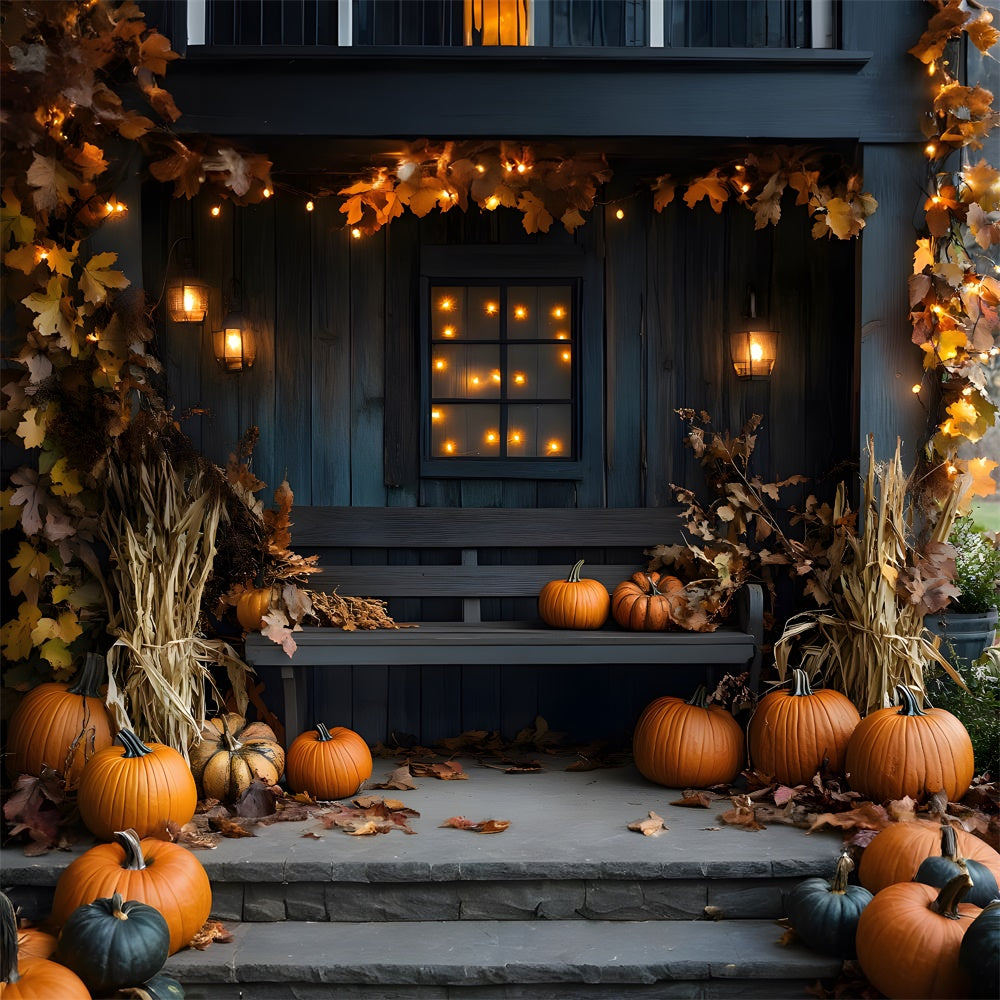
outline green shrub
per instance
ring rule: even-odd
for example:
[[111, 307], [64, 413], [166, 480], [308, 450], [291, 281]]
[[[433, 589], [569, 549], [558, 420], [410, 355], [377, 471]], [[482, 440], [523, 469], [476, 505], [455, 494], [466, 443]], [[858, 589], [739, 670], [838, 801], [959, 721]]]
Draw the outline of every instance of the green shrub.
[[948, 539], [956, 549], [956, 573], [955, 582], [962, 594], [949, 605], [952, 610], [968, 613], [983, 613], [997, 607], [1000, 602], [1000, 547], [996, 537], [985, 533], [976, 526], [970, 514], [957, 519]]

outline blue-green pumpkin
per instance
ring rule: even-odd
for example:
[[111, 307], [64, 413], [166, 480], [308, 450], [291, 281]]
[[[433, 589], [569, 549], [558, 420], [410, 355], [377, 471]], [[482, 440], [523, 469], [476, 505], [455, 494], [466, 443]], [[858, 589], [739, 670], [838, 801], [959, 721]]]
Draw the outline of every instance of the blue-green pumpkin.
[[966, 872], [972, 880], [972, 887], [964, 901], [984, 908], [989, 902], [1000, 897], [1000, 888], [994, 875], [986, 865], [977, 861], [960, 857], [958, 853], [956, 830], [946, 823], [941, 826], [941, 856], [928, 856], [920, 865], [913, 880], [942, 889], [956, 875]]
[[969, 977], [972, 987], [969, 994], [971, 1000], [996, 1000], [998, 984], [1000, 984], [1000, 898], [985, 906], [982, 911], [970, 924], [962, 938], [959, 954], [959, 964]]
[[811, 878], [798, 884], [789, 894], [786, 900], [786, 915], [797, 936], [810, 948], [823, 954], [846, 959], [856, 957], [855, 936], [859, 917], [872, 898], [872, 894], [862, 886], [849, 884], [849, 876], [855, 865], [846, 853], [839, 857], [833, 879]]

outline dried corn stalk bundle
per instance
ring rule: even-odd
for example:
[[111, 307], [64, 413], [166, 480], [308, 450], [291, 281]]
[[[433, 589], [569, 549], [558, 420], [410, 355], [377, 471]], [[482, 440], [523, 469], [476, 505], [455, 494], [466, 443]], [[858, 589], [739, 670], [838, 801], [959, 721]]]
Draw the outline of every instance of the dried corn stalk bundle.
[[[846, 694], [863, 714], [891, 705], [897, 684], [907, 686], [921, 701], [925, 692], [924, 663], [933, 659], [963, 688], [963, 681], [940, 652], [922, 624], [926, 607], [903, 585], [922, 555], [914, 546], [908, 480], [902, 468], [898, 443], [894, 459], [877, 470], [870, 439], [868, 473], [864, 484], [859, 534], [849, 533], [838, 565], [832, 565], [830, 577], [837, 582], [830, 607], [793, 615], [774, 647], [778, 674], [784, 680], [793, 648], [798, 650], [810, 671], [820, 671], [827, 683]], [[934, 524], [930, 539], [922, 548], [946, 542], [964, 490], [958, 481]], [[841, 520], [848, 512], [843, 483], [835, 501], [834, 521]], [[812, 633], [812, 643], [804, 644], [800, 639]]]
[[120, 727], [132, 728], [142, 739], [165, 743], [186, 754], [187, 745], [201, 733], [209, 693], [222, 704], [209, 671], [210, 663], [225, 666], [241, 712], [247, 704], [246, 673], [250, 670], [226, 643], [205, 640], [199, 636], [200, 599], [212, 569], [216, 532], [224, 503], [214, 468], [191, 453], [175, 453], [170, 446], [178, 442], [163, 421], [149, 417], [116, 449], [109, 464], [101, 532], [110, 554], [108, 587], [112, 633], [117, 640], [108, 655], [109, 673], [108, 703]]

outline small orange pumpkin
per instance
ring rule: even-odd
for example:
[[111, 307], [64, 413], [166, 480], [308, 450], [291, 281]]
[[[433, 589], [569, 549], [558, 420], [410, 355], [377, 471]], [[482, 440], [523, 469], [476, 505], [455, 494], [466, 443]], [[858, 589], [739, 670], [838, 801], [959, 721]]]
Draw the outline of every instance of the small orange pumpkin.
[[317, 723], [316, 728], [298, 735], [288, 749], [286, 763], [286, 776], [289, 786], [296, 792], [307, 792], [318, 800], [340, 799], [354, 794], [371, 775], [373, 764], [369, 748], [360, 735], [344, 727], [336, 727], [330, 731], [323, 723]]
[[236, 615], [239, 622], [244, 628], [250, 631], [260, 631], [264, 626], [263, 617], [268, 613], [272, 594], [271, 588], [267, 587], [249, 589], [238, 598], [236, 606]]
[[950, 801], [959, 801], [967, 791], [974, 773], [974, 755], [970, 736], [964, 726], [954, 715], [941, 708], [920, 709], [912, 692], [900, 684], [895, 690], [902, 703], [900, 708], [890, 707], [876, 710], [865, 717], [854, 730], [847, 747], [845, 765], [851, 788], [878, 803], [908, 797], [920, 799], [943, 790]]
[[169, 950], [171, 954], [186, 946], [208, 919], [212, 904], [212, 890], [206, 870], [192, 852], [178, 844], [153, 838], [140, 839], [133, 830], [115, 831], [115, 843], [99, 844], [89, 849], [77, 858], [62, 872], [57, 883], [52, 908], [52, 922], [62, 926], [78, 907], [120, 892], [123, 897], [155, 907], [165, 918], [170, 934]]
[[719, 705], [708, 703], [704, 685], [700, 685], [688, 701], [670, 695], [657, 698], [644, 709], [637, 723], [633, 738], [633, 751], [636, 767], [644, 777], [661, 785], [674, 788], [707, 787], [732, 780], [742, 767], [745, 759], [743, 730], [728, 710]]
[[98, 751], [88, 762], [84, 769], [78, 793], [78, 804], [82, 820], [91, 833], [100, 840], [110, 841], [117, 830], [134, 829], [140, 837], [152, 836], [167, 839], [167, 822], [173, 821], [182, 826], [192, 818], [197, 802], [195, 781], [184, 757], [171, 747], [156, 743], [144, 744], [130, 730], [121, 730], [116, 738], [116, 744]]
[[611, 599], [612, 614], [618, 624], [627, 629], [643, 631], [657, 631], [666, 629], [673, 622], [673, 611], [686, 603], [684, 585], [678, 577], [658, 573], [641, 571], [616, 586]]
[[610, 606], [610, 597], [606, 588], [599, 581], [579, 576], [585, 560], [579, 560], [573, 566], [566, 580], [554, 580], [546, 583], [539, 594], [538, 603], [539, 614], [543, 621], [551, 627], [573, 629], [597, 629], [602, 627], [607, 619]]
[[843, 773], [847, 744], [860, 719], [859, 711], [846, 696], [832, 689], [812, 689], [806, 672], [797, 668], [792, 671], [791, 689], [775, 689], [761, 698], [748, 725], [748, 739], [752, 767], [790, 786], [809, 783], [827, 758], [831, 770], [839, 775]]

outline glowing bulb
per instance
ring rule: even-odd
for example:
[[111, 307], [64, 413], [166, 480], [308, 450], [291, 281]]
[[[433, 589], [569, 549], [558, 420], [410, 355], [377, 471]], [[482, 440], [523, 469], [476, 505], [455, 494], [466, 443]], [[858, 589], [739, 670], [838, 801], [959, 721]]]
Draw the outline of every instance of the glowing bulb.
[[449, 297], [444, 297], [439, 302], [439, 310], [447, 312], [454, 310], [454, 300]]
[[455, 328], [451, 326], [445, 326], [442, 330], [442, 336], [446, 338], [451, 338], [455, 336]]
[[949, 476], [953, 476], [957, 474], [958, 470], [954, 464], [949, 464], [947, 467], [947, 472]]
[[491, 373], [491, 379], [498, 384], [501, 380], [501, 374], [499, 370], [493, 370]]
[[498, 305], [493, 302], [488, 302], [485, 306], [485, 311], [487, 315], [492, 316], [496, 315], [498, 311]]
[[515, 372], [513, 376], [513, 382], [517, 385], [522, 385], [526, 384], [526, 377], [524, 373], [519, 372]]
[[485, 435], [485, 441], [489, 444], [493, 444], [497, 442], [498, 436], [497, 432], [493, 430], [488, 430]]
[[615, 215], [618, 220], [623, 220], [625, 216], [624, 210], [620, 208], [616, 210]]
[[38, 257], [39, 261], [47, 261], [49, 254], [46, 249], [39, 249], [38, 253]]
[[362, 235], [362, 231], [359, 228], [355, 227], [351, 231], [352, 238], [356, 239], [360, 239]]
[[522, 305], [517, 305], [514, 309], [514, 318], [519, 320], [523, 320], [527, 318], [527, 308]]
[[762, 347], [757, 341], [752, 341], [749, 350], [750, 358], [752, 362], [758, 362], [762, 360], [764, 352]]
[[478, 387], [480, 383], [479, 375], [473, 375], [470, 379], [470, 383], [474, 386]]
[[197, 302], [193, 289], [185, 285], [182, 292], [182, 304], [184, 313], [191, 313], [196, 310]]
[[568, 333], [561, 331], [556, 333], [556, 339], [564, 341], [568, 339]]
[[745, 194], [749, 192], [751, 188], [751, 184], [745, 183], [740, 186], [741, 192]]
[[272, 194], [272, 190], [268, 187], [265, 187], [262, 192], [262, 195], [264, 199], [270, 198]]
[[506, 172], [512, 172], [514, 169], [514, 164], [507, 162], [504, 166]]
[[127, 208], [125, 204], [120, 202], [114, 203], [114, 212], [120, 214], [126, 212]]
[[456, 447], [454, 441], [448, 440], [443, 443], [443, 450], [447, 453], [451, 454], [454, 453]]
[[515, 430], [510, 432], [509, 436], [509, 440], [511, 444], [518, 445], [522, 443], [522, 435], [520, 431]]
[[437, 409], [432, 409], [431, 414], [431, 419], [434, 421], [440, 421], [443, 415], [441, 411]]
[[559, 319], [563, 318], [566, 314], [564, 307], [560, 306], [556, 306], [552, 311], [552, 317]]
[[547, 448], [548, 452], [553, 453], [558, 453], [561, 449], [561, 443], [557, 440], [550, 440], [547, 444]]
[[519, 163], [516, 169], [519, 174], [523, 174], [527, 169], [526, 165], [523, 163]]
[[932, 158], [936, 155], [937, 151], [937, 146], [933, 143], [929, 143], [925, 146], [924, 153], [928, 158]]
[[911, 392], [916, 395], [920, 393], [922, 387], [919, 383], [915, 384], [911, 387]]
[[434, 363], [434, 367], [436, 371], [441, 371], [445, 370], [447, 366], [446, 362], [442, 359], [437, 359]]
[[928, 75], [933, 76], [936, 71], [936, 63], [932, 61], [928, 66]]
[[105, 204], [105, 208], [106, 214], [110, 215], [114, 212], [115, 208], [114, 204], [110, 201]]
[[481, 174], [484, 173], [486, 169], [484, 165], [480, 164], [476, 164], [476, 171]]
[[313, 212], [315, 207], [313, 200], [307, 200], [305, 207], [306, 212]]
[[561, 359], [565, 362], [569, 362], [571, 359], [571, 352], [567, 350], [561, 353]]
[[735, 171], [738, 172], [743, 172], [745, 169], [744, 165], [738, 163], [735, 167]]
[[499, 198], [495, 195], [491, 195], [486, 201], [485, 206], [489, 211], [495, 210], [499, 205]]
[[100, 339], [96, 333], [90, 333], [86, 335], [86, 339], [88, 342], [97, 343]]
[[242, 337], [240, 331], [227, 331], [226, 338], [226, 346], [229, 351], [236, 352], [238, 353], [242, 348]]
[[221, 212], [221, 206], [217, 205], [213, 205], [211, 209], [211, 214], [214, 218], [220, 216]]
[[962, 391], [962, 395], [966, 397], [970, 396], [972, 394], [973, 390], [971, 386], [966, 386]]
[[937, 195], [935, 195], [930, 198], [932, 204], [936, 206], [940, 204], [941, 198]]

